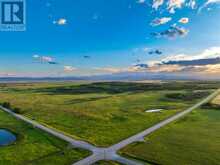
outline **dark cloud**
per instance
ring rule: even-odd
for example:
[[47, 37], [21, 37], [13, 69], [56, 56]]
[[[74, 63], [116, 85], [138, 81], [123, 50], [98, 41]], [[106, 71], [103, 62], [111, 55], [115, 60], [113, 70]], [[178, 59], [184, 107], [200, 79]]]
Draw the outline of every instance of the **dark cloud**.
[[58, 62], [54, 62], [52, 61], [53, 62], [48, 62], [48, 64], [54, 65], [58, 65], [59, 63]]
[[149, 51], [148, 54], [153, 55], [154, 54], [161, 55], [163, 52], [157, 49], [155, 50]]
[[91, 56], [82, 56], [87, 59], [91, 58]]
[[205, 59], [189, 60], [175, 61], [161, 62], [163, 63], [159, 65], [173, 65], [188, 66], [192, 66], [194, 65], [198, 66], [209, 65], [220, 64], [220, 57], [215, 58]]
[[146, 68], [148, 68], [148, 65], [146, 64], [136, 64], [135, 67]]
[[187, 35], [189, 31], [186, 29], [182, 27], [174, 26], [174, 25], [172, 26], [168, 29], [164, 31], [160, 32], [154, 32], [150, 34], [153, 36], [159, 38], [163, 37], [164, 38], [168, 38], [173, 39], [179, 37], [183, 37]]

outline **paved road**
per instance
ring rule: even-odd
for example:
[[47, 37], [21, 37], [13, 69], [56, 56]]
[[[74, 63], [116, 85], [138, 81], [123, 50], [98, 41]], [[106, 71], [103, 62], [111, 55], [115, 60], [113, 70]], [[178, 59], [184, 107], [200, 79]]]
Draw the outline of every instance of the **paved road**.
[[131, 160], [123, 157], [121, 156], [116, 153], [118, 151], [111, 151], [113, 150], [106, 148], [108, 149], [103, 149], [99, 151], [101, 152], [95, 153], [89, 157], [86, 158], [73, 164], [74, 165], [91, 165], [101, 160], [109, 160], [114, 161], [127, 165], [143, 165], [143, 163], [141, 163], [135, 160]]
[[198, 108], [202, 105], [209, 102], [211, 100], [217, 96], [220, 92], [220, 90], [217, 90], [206, 98], [204, 99], [200, 102], [196, 104], [190, 108], [175, 115], [157, 124], [152, 127], [149, 128], [142, 132], [131, 137], [112, 146], [111, 149], [117, 151], [134, 142], [140, 141], [144, 139], [143, 138], [164, 126], [184, 116], [189, 113]]
[[184, 116], [189, 113], [195, 109], [208, 102], [217, 96], [220, 92], [220, 90], [218, 90], [203, 100], [192, 107], [169, 118], [151, 127], [140, 133], [122, 141], [108, 148], [99, 148], [92, 145], [86, 142], [73, 139], [56, 130], [46, 127], [21, 115], [15, 113], [8, 109], [1, 106], [0, 107], [2, 110], [10, 114], [16, 118], [32, 125], [37, 128], [42, 130], [52, 135], [70, 143], [71, 144], [75, 147], [85, 149], [90, 151], [94, 154], [78, 162], [74, 163], [74, 165], [90, 165], [100, 160], [112, 160], [117, 161], [124, 164], [131, 165], [142, 165], [142, 163], [137, 161], [127, 159], [117, 154], [117, 151], [132, 143], [142, 140], [148, 135], [174, 121]]
[[117, 156], [117, 151], [132, 143], [143, 140], [146, 136], [174, 121], [184, 116], [189, 113], [198, 108], [202, 105], [208, 102], [217, 96], [220, 92], [220, 90], [218, 90], [216, 91], [201, 101], [190, 108], [186, 109], [186, 110], [179, 113], [151, 127], [142, 132], [131, 137], [120, 142], [119, 143], [112, 146], [101, 151], [101, 152], [105, 152], [100, 155], [98, 155], [94, 154], [94, 155], [89, 158], [91, 159], [85, 159], [76, 163], [75, 165], [89, 165], [94, 163], [94, 161], [97, 157], [101, 159], [98, 160], [104, 160], [102, 159], [109, 160], [114, 160], [124, 164], [131, 165], [142, 165], [142, 163], [140, 162], [135, 161], [127, 159], [118, 155]]
[[90, 151], [97, 150], [95, 149], [97, 148], [92, 145], [83, 141], [76, 140], [69, 137], [60, 132], [59, 132], [56, 130], [46, 127], [41, 124], [40, 124], [35, 121], [29, 119], [21, 115], [15, 113], [8, 109], [1, 106], [0, 107], [1, 109], [6, 112], [10, 114], [16, 118], [25, 122], [28, 123], [34, 127], [44, 131], [52, 135], [69, 143], [78, 148], [81, 148], [86, 149]]

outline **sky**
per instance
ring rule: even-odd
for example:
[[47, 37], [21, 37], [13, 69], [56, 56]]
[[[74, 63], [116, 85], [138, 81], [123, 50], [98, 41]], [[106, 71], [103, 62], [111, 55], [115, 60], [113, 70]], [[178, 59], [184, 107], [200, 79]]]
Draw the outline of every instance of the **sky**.
[[45, 77], [74, 76], [95, 75], [133, 72], [160, 73], [168, 73], [196, 75], [220, 75], [220, 25], [219, 21], [220, 15], [220, 0], [108, 0], [82, 0], [78, 1], [74, 0], [39, 0], [35, 1], [27, 0], [26, 6], [27, 10], [26, 15], [27, 20], [26, 27], [26, 31], [20, 32], [6, 32], [0, 31], [0, 77]]

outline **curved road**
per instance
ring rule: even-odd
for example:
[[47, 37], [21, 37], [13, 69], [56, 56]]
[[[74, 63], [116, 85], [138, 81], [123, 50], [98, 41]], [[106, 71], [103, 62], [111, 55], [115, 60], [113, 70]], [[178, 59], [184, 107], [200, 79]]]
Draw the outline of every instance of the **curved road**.
[[190, 108], [175, 115], [147, 129], [142, 132], [135, 135], [116, 144], [108, 148], [99, 148], [92, 145], [86, 142], [78, 140], [76, 140], [65, 135], [63, 133], [53, 129], [46, 127], [39, 123], [35, 121], [29, 119], [21, 115], [15, 113], [11, 110], [0, 106], [1, 109], [6, 112], [10, 114], [16, 118], [30, 124], [35, 127], [44, 131], [69, 143], [73, 145], [75, 147], [85, 149], [90, 151], [94, 154], [78, 162], [74, 163], [74, 165], [90, 165], [100, 160], [112, 160], [117, 161], [124, 164], [131, 165], [142, 165], [142, 163], [137, 161], [127, 159], [117, 154], [117, 151], [132, 143], [143, 140], [146, 136], [174, 121], [182, 117], [201, 106], [202, 105], [208, 102], [217, 96], [220, 92], [219, 88], [218, 90], [217, 90], [209, 96], [201, 101]]

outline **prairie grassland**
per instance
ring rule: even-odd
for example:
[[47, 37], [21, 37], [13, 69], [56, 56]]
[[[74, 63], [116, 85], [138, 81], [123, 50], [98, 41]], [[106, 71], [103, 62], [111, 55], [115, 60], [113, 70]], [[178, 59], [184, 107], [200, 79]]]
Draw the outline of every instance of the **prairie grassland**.
[[219, 157], [220, 149], [220, 108], [216, 109], [208, 108], [207, 105], [199, 109], [194, 111], [190, 114], [183, 118], [161, 129], [156, 132], [145, 138], [145, 142], [135, 143], [128, 146], [121, 150], [120, 152], [122, 155], [138, 159], [152, 164], [175, 165], [184, 165], [188, 164], [197, 165], [220, 165], [220, 155]]
[[21, 121], [15, 119], [4, 112], [0, 110], [0, 128], [9, 130], [14, 133], [17, 137], [16, 142], [11, 145], [3, 147], [0, 147], [0, 165], [54, 165], [58, 165], [71, 164], [89, 155], [90, 153], [86, 151], [78, 149], [74, 149], [65, 142], [47, 134], [37, 129], [35, 129], [31, 126]]
[[[212, 82], [187, 82], [153, 83], [140, 83], [118, 82], [107, 82], [105, 83], [41, 83], [7, 84], [0, 84], [0, 102], [10, 102], [13, 108], [18, 108], [22, 111], [20, 113], [32, 119], [59, 130], [75, 138], [87, 141], [98, 146], [108, 146], [116, 143], [149, 127], [170, 116], [189, 107], [196, 102], [209, 94], [211, 90], [216, 89], [219, 85], [219, 83]], [[161, 113], [146, 113], [145, 111], [151, 109], [166, 109]]]

